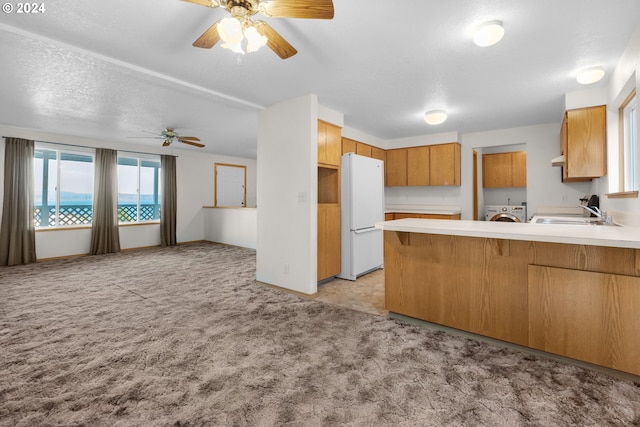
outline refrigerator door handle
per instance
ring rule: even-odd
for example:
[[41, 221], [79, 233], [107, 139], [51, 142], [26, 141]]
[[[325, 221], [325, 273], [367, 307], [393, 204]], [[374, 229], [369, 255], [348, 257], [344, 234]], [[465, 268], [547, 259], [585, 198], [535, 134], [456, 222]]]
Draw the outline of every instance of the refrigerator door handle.
[[355, 233], [356, 234], [362, 234], [378, 230], [376, 227], [367, 227], [369, 228], [365, 228], [354, 230], [351, 231]]

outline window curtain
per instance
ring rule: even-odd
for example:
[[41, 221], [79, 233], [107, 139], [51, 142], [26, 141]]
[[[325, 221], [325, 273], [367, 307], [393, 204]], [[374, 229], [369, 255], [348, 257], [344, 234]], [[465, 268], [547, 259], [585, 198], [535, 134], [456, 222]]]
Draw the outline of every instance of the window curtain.
[[118, 191], [117, 168], [117, 151], [115, 150], [97, 148], [96, 152], [95, 169], [93, 213], [90, 252], [91, 255], [119, 252], [120, 248], [118, 221]]
[[[0, 265], [9, 266], [32, 263], [36, 261], [34, 209], [34, 141], [17, 138], [5, 138], [4, 192], [3, 197], [2, 222], [0, 229]], [[46, 201], [46, 195], [42, 196]]]
[[171, 246], [176, 245], [177, 192], [176, 173], [176, 157], [168, 155], [161, 155], [161, 185], [162, 193], [160, 218], [161, 246]]

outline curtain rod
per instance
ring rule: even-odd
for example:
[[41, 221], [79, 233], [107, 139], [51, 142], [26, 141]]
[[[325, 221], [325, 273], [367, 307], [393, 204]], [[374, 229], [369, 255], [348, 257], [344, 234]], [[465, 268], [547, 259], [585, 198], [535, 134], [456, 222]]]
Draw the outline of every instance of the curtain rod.
[[[59, 145], [75, 147], [84, 148], [105, 148], [103, 147], [90, 147], [81, 145], [65, 143], [46, 141], [38, 140], [34, 140], [34, 142], [38, 142], [42, 143]], [[137, 154], [156, 155], [161, 155], [155, 153], [141, 152], [129, 150], [124, 150], [116, 149], [116, 151], [118, 151]], [[8, 138], [17, 138], [15, 137], [11, 137], [3, 136], [1, 137], [5, 139]], [[180, 157], [176, 155], [175, 155], [175, 157]], [[27, 139], [25, 138], [20, 138], [23, 139]]]

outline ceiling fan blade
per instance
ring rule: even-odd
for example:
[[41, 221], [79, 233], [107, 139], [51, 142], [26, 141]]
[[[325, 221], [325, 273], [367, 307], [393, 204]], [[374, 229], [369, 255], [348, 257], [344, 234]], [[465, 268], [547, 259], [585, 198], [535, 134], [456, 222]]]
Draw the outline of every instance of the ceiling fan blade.
[[191, 136], [180, 136], [179, 139], [198, 141], [200, 141], [201, 140], [197, 137]]
[[255, 27], [260, 34], [267, 37], [267, 44], [281, 59], [286, 59], [296, 54], [297, 50], [269, 25], [265, 22], [261, 21], [255, 21]]
[[215, 0], [180, 0], [182, 1], [196, 4], [208, 7], [214, 8], [219, 7], [219, 2]]
[[271, 17], [303, 18], [320, 19], [333, 19], [334, 15], [334, 9], [332, 0], [270, 0], [260, 4], [260, 7], [264, 9], [266, 14]]
[[218, 24], [221, 20], [218, 20], [196, 40], [193, 44], [193, 46], [201, 48], [212, 48], [220, 39], [220, 37], [217, 28]]
[[167, 140], [164, 141], [162, 145], [163, 147], [168, 146], [171, 144], [171, 141], [167, 139]]
[[179, 141], [185, 144], [187, 144], [202, 148], [202, 147], [206, 147], [204, 146], [206, 145], [195, 142], [187, 140], [185, 140], [182, 138], [178, 138]]

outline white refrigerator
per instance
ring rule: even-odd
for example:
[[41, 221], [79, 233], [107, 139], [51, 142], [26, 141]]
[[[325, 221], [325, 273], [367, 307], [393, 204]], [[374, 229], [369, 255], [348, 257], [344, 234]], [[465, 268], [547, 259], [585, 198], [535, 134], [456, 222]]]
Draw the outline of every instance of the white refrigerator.
[[383, 231], [374, 227], [376, 222], [384, 221], [384, 163], [380, 160], [357, 155], [353, 153], [347, 153], [341, 159], [341, 272], [338, 277], [349, 280], [353, 280], [366, 273], [383, 267]]

